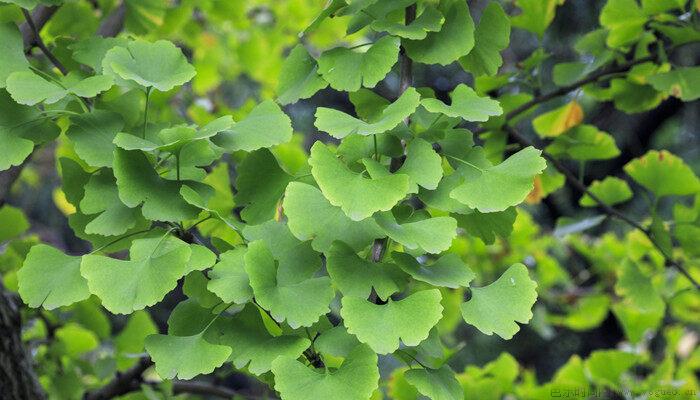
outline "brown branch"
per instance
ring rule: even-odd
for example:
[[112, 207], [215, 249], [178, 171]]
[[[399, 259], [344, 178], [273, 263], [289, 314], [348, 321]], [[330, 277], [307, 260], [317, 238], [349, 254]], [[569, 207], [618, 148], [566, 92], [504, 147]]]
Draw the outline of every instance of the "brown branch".
[[183, 393], [213, 396], [229, 399], [241, 394], [233, 390], [226, 387], [213, 385], [208, 383], [191, 381], [172, 381], [174, 395], [175, 394], [185, 394]]
[[123, 373], [119, 373], [108, 383], [104, 386], [94, 391], [86, 393], [83, 398], [85, 400], [107, 400], [130, 392], [138, 389], [142, 380], [142, 375], [153, 363], [149, 357], [144, 357], [139, 359], [138, 363]]
[[101, 24], [98, 30], [98, 35], [105, 37], [114, 37], [122, 31], [124, 24], [126, 13], [126, 4], [127, 3], [123, 2], [109, 13], [105, 18]]
[[26, 22], [21, 25], [20, 29], [23, 39], [25, 53], [30, 51], [32, 47], [34, 47], [36, 43], [35, 39], [37, 36], [35, 32], [38, 31], [40, 32], [44, 26], [59, 8], [56, 6], [48, 6], [40, 5], [35, 8], [32, 14], [32, 21], [34, 22], [36, 30], [34, 29]]
[[33, 41], [36, 46], [39, 47], [42, 52], [50, 61], [63, 75], [67, 75], [68, 71], [64, 65], [60, 62], [46, 46], [41, 38], [39, 30], [32, 17], [26, 9], [22, 8], [22, 11], [27, 23], [34, 35]]
[[[700, 290], [700, 284], [690, 274], [684, 267], [681, 262], [674, 260], [671, 255], [666, 254], [663, 248], [655, 239], [651, 231], [629, 217], [607, 204], [599, 197], [593, 193], [567, 168], [557, 159], [546, 151], [542, 151], [542, 156], [556, 169], [563, 174], [568, 182], [577, 190], [583, 194], [587, 195], [595, 201], [600, 209], [607, 215], [621, 220], [634, 228], [639, 230], [645, 234], [650, 241], [658, 250], [664, 258], [667, 266], [673, 267], [688, 279], [696, 289]], [[526, 137], [522, 135], [509, 125], [504, 125], [502, 128], [511, 138], [524, 147], [532, 146], [536, 148], [533, 142]]]

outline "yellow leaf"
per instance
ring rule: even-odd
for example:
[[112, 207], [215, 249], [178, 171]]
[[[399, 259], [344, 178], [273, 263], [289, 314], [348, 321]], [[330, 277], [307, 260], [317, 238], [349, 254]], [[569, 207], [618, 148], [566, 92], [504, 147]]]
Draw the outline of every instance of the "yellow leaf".
[[62, 213], [67, 216], [76, 213], [76, 208], [72, 204], [67, 201], [65, 194], [60, 188], [56, 188], [53, 192], [52, 196], [55, 204]]
[[574, 100], [567, 104], [554, 110], [550, 111], [539, 116], [533, 120], [533, 126], [536, 132], [542, 137], [555, 137], [580, 124], [584, 118], [584, 113], [582, 108], [578, 102]]

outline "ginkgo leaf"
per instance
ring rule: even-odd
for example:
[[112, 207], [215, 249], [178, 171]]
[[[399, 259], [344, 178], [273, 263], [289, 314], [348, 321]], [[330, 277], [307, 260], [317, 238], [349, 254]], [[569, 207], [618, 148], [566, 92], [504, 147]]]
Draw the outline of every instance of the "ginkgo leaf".
[[420, 94], [412, 87], [406, 90], [396, 101], [386, 106], [377, 117], [368, 122], [353, 117], [343, 112], [330, 108], [319, 107], [316, 112], [316, 117], [315, 126], [320, 130], [340, 139], [352, 134], [365, 135], [370, 135], [382, 133], [391, 130], [400, 124], [407, 118], [414, 113], [420, 102]]
[[607, 45], [612, 48], [625, 46], [633, 43], [641, 36], [644, 31], [644, 26], [648, 19], [636, 0], [609, 0], [601, 10], [599, 18], [601, 25], [609, 30], [606, 40]]
[[367, 298], [370, 294], [373, 287], [380, 299], [385, 300], [391, 295], [401, 290], [406, 280], [406, 275], [395, 265], [387, 263], [375, 263], [359, 257], [352, 248], [343, 242], [335, 241], [326, 254], [327, 258], [326, 267], [333, 283], [343, 295], [361, 298]]
[[294, 359], [298, 358], [311, 343], [309, 339], [291, 335], [273, 336], [267, 331], [257, 308], [252, 305], [248, 305], [232, 318], [224, 321], [219, 325], [220, 333], [220, 343], [230, 345], [233, 350], [230, 359], [236, 368], [241, 369], [247, 367], [251, 373], [259, 375], [270, 371], [273, 361], [279, 357], [288, 357]]
[[80, 273], [81, 257], [67, 255], [59, 250], [44, 244], [37, 244], [31, 248], [25, 259], [22, 267], [17, 273], [20, 296], [27, 305], [34, 308], [42, 307], [48, 310], [67, 305], [86, 299], [90, 296], [87, 283]]
[[374, 218], [377, 223], [390, 238], [410, 249], [421, 249], [429, 253], [437, 254], [449, 248], [453, 240], [457, 234], [457, 223], [455, 219], [451, 217], [436, 217], [398, 224], [392, 212], [383, 212], [375, 215]]
[[[596, 180], [592, 182], [588, 189], [592, 193], [602, 200], [606, 205], [613, 205], [622, 203], [632, 198], [633, 194], [627, 182], [619, 178], [611, 176], [607, 176], [604, 180], [600, 181]], [[598, 205], [598, 203], [586, 194], [580, 199], [579, 204], [584, 207], [594, 207]]]
[[310, 97], [318, 91], [327, 87], [328, 83], [321, 78], [318, 74], [318, 66], [316, 60], [314, 60], [303, 45], [299, 44], [292, 49], [282, 65], [277, 89], [278, 97], [278, 102], [283, 105], [294, 103], [300, 99], [305, 99]]
[[102, 73], [102, 61], [106, 53], [113, 48], [118, 46], [125, 47], [128, 45], [130, 39], [123, 37], [116, 38], [112, 37], [103, 37], [96, 35], [78, 41], [68, 46], [68, 49], [72, 50], [72, 57], [75, 61], [88, 66], [98, 73]]
[[0, 65], [0, 88], [4, 88], [6, 84], [6, 80], [11, 73], [21, 71], [29, 69], [30, 65], [24, 53], [24, 45], [22, 35], [16, 23], [6, 22], [0, 24], [0, 52], [3, 56], [3, 61]]
[[540, 115], [533, 120], [533, 126], [538, 135], [542, 137], [556, 137], [570, 129], [580, 124], [584, 118], [584, 113], [582, 108], [578, 102], [574, 100], [558, 108]]
[[139, 208], [130, 208], [126, 206], [120, 201], [115, 179], [110, 171], [106, 169], [92, 175], [84, 188], [85, 194], [80, 203], [80, 209], [84, 214], [89, 215], [97, 214], [85, 227], [85, 232], [89, 234], [94, 234], [106, 236], [115, 236], [123, 234], [143, 220]]
[[322, 372], [311, 369], [294, 358], [287, 356], [282, 356], [274, 360], [272, 364], [272, 371], [275, 377], [275, 389], [280, 392], [282, 399], [287, 400], [327, 399], [342, 400], [368, 400], [377, 388], [380, 376], [377, 366], [377, 355], [365, 345], [358, 345], [349, 353], [340, 367], [334, 371], [327, 369]]
[[320, 142], [315, 142], [311, 149], [311, 156], [308, 161], [311, 166], [311, 172], [327, 200], [333, 205], [340, 207], [351, 220], [359, 221], [368, 217], [378, 211], [388, 211], [408, 193], [409, 179], [407, 175], [400, 174], [387, 176], [375, 179], [365, 177], [352, 171], [335, 156], [326, 145]]
[[35, 143], [41, 143], [55, 138], [61, 132], [56, 125], [40, 117], [40, 110], [15, 103], [3, 89], [0, 93], [0, 107], [3, 111], [0, 115], [0, 151], [0, 171], [4, 171], [12, 166], [20, 165], [33, 151]]
[[477, 210], [461, 215], [454, 215], [458, 222], [459, 227], [466, 230], [468, 234], [481, 238], [485, 244], [494, 244], [497, 235], [503, 238], [507, 238], [513, 230], [513, 226], [516, 220], [517, 212], [515, 207], [510, 207], [504, 211], [496, 212], [482, 213]]
[[191, 251], [191, 255], [185, 268], [185, 274], [188, 274], [193, 271], [202, 271], [212, 267], [217, 261], [217, 255], [206, 246], [194, 243], [189, 244]]
[[466, 2], [459, 0], [441, 0], [438, 9], [445, 16], [445, 20], [439, 32], [431, 32], [422, 40], [406, 40], [402, 43], [409, 57], [418, 62], [429, 64], [438, 64], [447, 65], [468, 54], [474, 46], [474, 23], [472, 19]]
[[262, 148], [266, 148], [291, 141], [293, 131], [290, 119], [274, 101], [266, 100], [257, 105], [244, 119], [238, 122], [229, 129], [216, 135], [212, 140], [216, 144], [230, 152], [241, 150], [249, 152]]
[[693, 67], [677, 68], [669, 72], [665, 72], [648, 77], [649, 83], [657, 90], [667, 92], [685, 102], [693, 101], [700, 98], [700, 66]]
[[128, 207], [135, 207], [142, 204], [142, 212], [144, 217], [153, 220], [178, 222], [184, 220], [195, 218], [199, 213], [199, 209], [186, 202], [180, 194], [180, 188], [185, 184], [202, 195], [211, 193], [211, 188], [207, 185], [193, 181], [184, 181], [180, 182], [162, 179], [153, 168], [144, 153], [140, 151], [129, 151], [116, 149], [114, 155], [114, 172], [121, 201]]
[[497, 116], [502, 114], [503, 110], [499, 104], [499, 102], [488, 97], [481, 97], [471, 88], [464, 84], [459, 84], [450, 94], [452, 102], [449, 106], [439, 100], [431, 98], [426, 98], [421, 101], [421, 105], [430, 112], [444, 114], [451, 117], [457, 117], [462, 118], [467, 121], [486, 121], [492, 116]]
[[388, 354], [399, 348], [399, 340], [408, 346], [415, 346], [427, 338], [430, 331], [441, 318], [443, 309], [441, 302], [442, 297], [438, 289], [432, 289], [417, 292], [399, 301], [389, 299], [387, 304], [380, 305], [371, 303], [364, 298], [345, 296], [342, 299], [341, 315], [349, 332], [355, 335], [362, 342], [367, 344], [376, 352], [380, 354]]
[[276, 277], [280, 285], [297, 283], [312, 277], [317, 270], [322, 266], [320, 255], [313, 250], [310, 241], [302, 242], [293, 235], [285, 223], [273, 221], [269, 221], [259, 225], [247, 225], [243, 230], [243, 234], [246, 240], [250, 242], [258, 240], [263, 240], [279, 265]]
[[249, 277], [250, 283], [257, 302], [264, 308], [269, 311], [273, 318], [280, 323], [286, 321], [294, 329], [303, 326], [311, 326], [323, 315], [330, 311], [329, 305], [335, 294], [328, 277], [308, 278], [292, 284], [283, 284], [278, 279], [278, 264], [265, 243], [259, 239], [250, 243], [244, 257], [245, 261], [245, 269]]
[[624, 166], [625, 172], [633, 178], [636, 182], [652, 192], [658, 197], [673, 195], [686, 195], [696, 193], [700, 190], [700, 181], [691, 168], [680, 158], [665, 150], [658, 151], [652, 150], [641, 157], [633, 160]]
[[535, 34], [541, 38], [548, 27], [555, 17], [556, 9], [559, 5], [563, 4], [564, 0], [518, 0], [517, 6], [521, 9], [520, 13], [512, 18], [512, 25], [529, 31]]
[[69, 139], [73, 142], [76, 154], [90, 166], [99, 167], [112, 167], [114, 148], [114, 138], [124, 127], [124, 122], [119, 114], [112, 112], [100, 110], [94, 110], [89, 113], [81, 114], [71, 118], [71, 124], [66, 133]]
[[166, 236], [134, 240], [130, 250], [130, 261], [122, 260], [91, 254], [83, 256], [81, 267], [81, 275], [87, 279], [90, 292], [98, 296], [102, 301], [103, 306], [115, 314], [127, 314], [155, 304], [161, 300], [167, 293], [174, 289], [178, 281], [185, 273], [185, 269], [191, 254], [191, 249], [187, 244], [167, 234]]
[[367, 47], [364, 52], [344, 47], [339, 47], [323, 52], [318, 60], [318, 71], [334, 90], [353, 92], [363, 87], [373, 87], [389, 73], [393, 65], [398, 61], [400, 39], [392, 36], [385, 36]]
[[462, 57], [459, 61], [463, 68], [471, 72], [474, 76], [489, 75], [495, 75], [503, 62], [500, 52], [508, 46], [511, 33], [510, 20], [500, 4], [496, 2], [490, 2], [483, 11], [481, 18], [475, 32], [475, 43], [474, 47], [466, 56]]
[[561, 135], [556, 137], [552, 143], [545, 150], [555, 156], [570, 158], [582, 161], [608, 159], [618, 156], [620, 152], [613, 137], [609, 134], [600, 130], [594, 126], [590, 125], [579, 125]]
[[226, 362], [232, 351], [231, 347], [223, 345], [209, 343], [204, 337], [204, 332], [192, 336], [154, 335], [148, 336], [145, 341], [145, 347], [155, 364], [156, 371], [162, 379], [172, 379], [176, 377], [182, 379], [190, 379], [201, 374], [209, 374]]
[[89, 77], [82, 80], [76, 77], [67, 76], [61, 84], [49, 81], [31, 71], [19, 71], [9, 75], [6, 81], [7, 90], [17, 103], [28, 105], [34, 105], [43, 102], [47, 104], [55, 103], [70, 94], [82, 97], [93, 97], [100, 93], [109, 89], [114, 83], [110, 76], [100, 75]]
[[427, 5], [423, 10], [421, 14], [417, 16], [415, 20], [408, 24], [405, 24], [384, 18], [375, 20], [371, 25], [372, 29], [379, 32], [386, 32], [391, 35], [414, 40], [420, 40], [425, 38], [429, 32], [436, 32], [440, 31], [445, 20], [445, 16], [433, 6]]
[[137, 311], [130, 315], [124, 327], [114, 339], [117, 367], [119, 371], [124, 371], [130, 368], [139, 361], [132, 355], [143, 353], [145, 349], [144, 346], [145, 338], [150, 335], [158, 333], [158, 329], [153, 321], [147, 311]]
[[405, 372], [404, 376], [407, 382], [416, 388], [418, 392], [432, 400], [460, 400], [464, 399], [463, 389], [454, 372], [447, 364], [436, 370], [430, 369], [411, 369]]
[[314, 347], [320, 354], [338, 357], [346, 358], [351, 351], [360, 344], [360, 343], [355, 336], [348, 333], [346, 328], [341, 324], [322, 332], [314, 341]]
[[442, 158], [435, 151], [430, 143], [420, 138], [415, 138], [410, 142], [406, 148], [406, 158], [403, 164], [396, 173], [408, 175], [410, 180], [410, 187], [409, 192], [414, 193], [418, 193], [418, 186], [431, 190], [436, 189], [443, 175], [442, 162]]
[[451, 197], [470, 207], [486, 213], [490, 212], [503, 211], [509, 207], [517, 205], [523, 201], [533, 188], [533, 179], [545, 169], [546, 165], [545, 160], [540, 156], [541, 152], [533, 147], [527, 147], [511, 156], [501, 163], [495, 166], [487, 168], [480, 168], [472, 164], [467, 167], [477, 170], [476, 177], [467, 177], [463, 183], [451, 192]]
[[126, 47], [115, 47], [108, 51], [102, 61], [103, 73], [121, 79], [134, 82], [146, 88], [154, 88], [160, 91], [164, 92], [190, 81], [196, 74], [194, 67], [188, 63], [181, 50], [172, 43], [165, 40], [159, 40], [153, 43], [141, 40], [137, 40], [128, 43]]
[[527, 323], [532, 317], [531, 309], [537, 298], [536, 283], [530, 279], [527, 268], [522, 264], [514, 264], [507, 271], [503, 273], [499, 279], [487, 286], [479, 288], [471, 288], [472, 292], [471, 299], [460, 306], [462, 316], [467, 323], [473, 325], [483, 333], [489, 335], [495, 333], [504, 339], [510, 339], [520, 329], [516, 322]]
[[246, 252], [246, 247], [239, 247], [225, 252], [220, 255], [220, 261], [215, 264], [209, 274], [210, 280], [206, 287], [225, 302], [230, 303], [242, 304], [246, 303], [252, 299], [253, 293], [245, 267], [244, 256]]
[[409, 254], [393, 252], [391, 257], [400, 267], [405, 272], [412, 276], [414, 279], [428, 283], [435, 286], [454, 288], [463, 287], [468, 287], [470, 283], [476, 276], [472, 270], [465, 264], [457, 254], [452, 253], [448, 253], [442, 256], [430, 264], [421, 263]]
[[267, 149], [261, 149], [251, 153], [238, 166], [237, 187], [238, 191], [235, 197], [236, 203], [245, 207], [241, 212], [241, 218], [248, 223], [255, 224], [264, 222], [273, 218], [277, 211], [278, 204], [288, 184], [294, 178], [281, 168], [275, 156]]
[[286, 216], [289, 229], [301, 241], [312, 240], [312, 246], [317, 251], [326, 252], [334, 241], [339, 240], [358, 251], [370, 245], [374, 239], [385, 236], [383, 232], [373, 219], [369, 218], [359, 221], [353, 221], [338, 207], [331, 205], [318, 188], [310, 185], [298, 182], [291, 182], [287, 187], [284, 197], [283, 208]]

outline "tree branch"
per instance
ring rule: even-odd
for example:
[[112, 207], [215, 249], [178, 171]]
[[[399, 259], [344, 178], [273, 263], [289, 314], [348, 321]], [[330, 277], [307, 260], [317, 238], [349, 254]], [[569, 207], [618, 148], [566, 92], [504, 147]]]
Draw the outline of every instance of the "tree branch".
[[26, 9], [22, 7], [22, 11], [26, 21], [34, 35], [33, 40], [34, 43], [51, 62], [63, 75], [67, 75], [68, 71], [64, 65], [60, 62], [46, 46], [41, 38], [39, 30], [32, 17]]
[[[674, 260], [671, 255], [666, 254], [660, 244], [655, 240], [651, 231], [629, 217], [607, 204], [601, 199], [590, 191], [576, 176], [557, 159], [546, 151], [542, 151], [542, 156], [553, 166], [564, 175], [567, 181], [577, 190], [583, 194], [587, 195], [595, 201], [600, 209], [607, 215], [621, 220], [634, 228], [639, 230], [645, 234], [650, 241], [659, 251], [665, 259], [666, 265], [673, 267], [688, 279], [696, 289], [700, 290], [700, 284], [690, 274], [684, 267], [681, 262]], [[531, 146], [537, 148], [532, 141], [522, 135], [509, 125], [504, 125], [502, 128], [511, 138], [524, 147]]]
[[40, 5], [32, 12], [32, 21], [34, 22], [36, 30], [32, 28], [27, 22], [23, 23], [19, 28], [23, 38], [24, 48], [25, 53], [29, 51], [36, 43], [35, 39], [37, 36], [35, 32], [38, 31], [40, 32], [44, 26], [59, 8], [56, 6], [48, 6]]
[[126, 3], [121, 1], [121, 4], [111, 11], [105, 18], [101, 24], [99, 28], [97, 33], [101, 36], [106, 37], [114, 37], [123, 30], [126, 13]]
[[149, 357], [144, 357], [139, 359], [138, 363], [123, 373], [119, 373], [107, 384], [99, 389], [85, 394], [83, 400], [106, 400], [137, 390], [142, 380], [142, 375], [153, 363]]

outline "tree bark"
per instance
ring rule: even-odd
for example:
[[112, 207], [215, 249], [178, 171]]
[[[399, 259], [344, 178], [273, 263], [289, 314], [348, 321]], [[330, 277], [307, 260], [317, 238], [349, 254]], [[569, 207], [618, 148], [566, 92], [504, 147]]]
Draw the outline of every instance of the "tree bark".
[[21, 319], [17, 299], [13, 294], [6, 290], [0, 280], [0, 400], [44, 400], [46, 396], [33, 369], [31, 356], [26, 350], [21, 340]]

